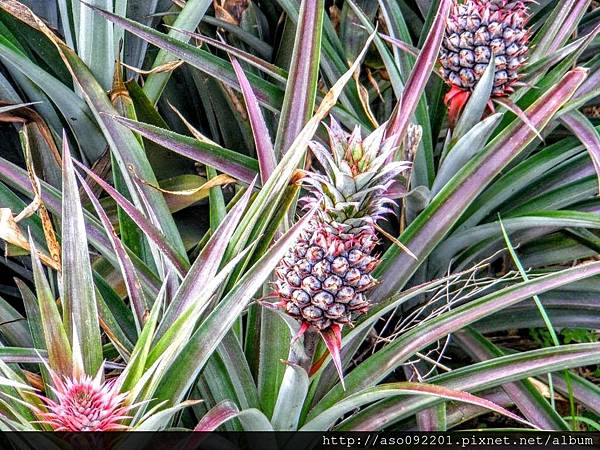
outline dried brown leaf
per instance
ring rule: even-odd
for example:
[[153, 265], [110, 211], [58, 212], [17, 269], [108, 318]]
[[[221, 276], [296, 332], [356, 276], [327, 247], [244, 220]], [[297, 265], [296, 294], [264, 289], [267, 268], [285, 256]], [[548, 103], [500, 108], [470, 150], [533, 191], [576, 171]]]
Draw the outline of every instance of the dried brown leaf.
[[[9, 208], [0, 208], [0, 238], [8, 243], [29, 251], [31, 250], [28, 240], [16, 222], [12, 212]], [[48, 255], [38, 250], [37, 253], [41, 261], [46, 265], [58, 271], [60, 270], [60, 266]]]
[[[54, 228], [51, 218], [42, 200], [41, 193], [41, 183], [35, 172], [34, 166], [32, 162], [31, 153], [29, 145], [29, 135], [26, 127], [23, 128], [26, 166], [34, 195], [34, 199], [30, 205], [34, 207], [40, 217], [48, 249], [52, 259], [60, 270], [61, 264], [61, 249]], [[14, 220], [17, 222], [21, 219], [21, 214]]]
[[148, 75], [162, 73], [171, 72], [175, 70], [185, 62], [182, 60], [173, 60], [161, 65], [155, 67], [149, 70], [144, 70], [121, 62], [120, 64], [130, 70], [136, 73], [143, 75]]

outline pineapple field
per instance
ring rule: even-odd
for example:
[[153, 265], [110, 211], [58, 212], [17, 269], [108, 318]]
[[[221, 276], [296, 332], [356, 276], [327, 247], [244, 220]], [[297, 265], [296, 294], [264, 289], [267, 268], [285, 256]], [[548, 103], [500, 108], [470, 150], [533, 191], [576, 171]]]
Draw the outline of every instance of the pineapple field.
[[600, 4], [585, 0], [0, 0], [0, 284], [0, 431], [345, 431], [442, 432], [473, 430], [600, 431]]

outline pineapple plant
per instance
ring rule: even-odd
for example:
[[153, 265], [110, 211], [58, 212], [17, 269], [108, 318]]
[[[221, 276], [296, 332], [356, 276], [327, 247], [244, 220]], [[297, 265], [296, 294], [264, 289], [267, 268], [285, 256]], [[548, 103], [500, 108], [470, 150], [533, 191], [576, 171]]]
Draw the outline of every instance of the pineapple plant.
[[[600, 58], [593, 52], [600, 30], [589, 0], [531, 2], [498, 0], [415, 2], [336, 1], [333, 9], [323, 0], [267, 0], [242, 2], [113, 0], [31, 2], [0, 0], [0, 235], [4, 250], [0, 283], [0, 430], [216, 430], [241, 431], [464, 430], [465, 410], [486, 425], [489, 410], [505, 416], [509, 427], [566, 431], [591, 426], [600, 414], [597, 382], [586, 368], [600, 364], [600, 347], [593, 334], [561, 330], [600, 329], [598, 239], [598, 120], [586, 111], [597, 109]], [[526, 341], [528, 328], [549, 338], [515, 346], [514, 333]], [[279, 302], [263, 302], [274, 290]], [[445, 83], [452, 86], [444, 104]]]
[[444, 38], [440, 51], [441, 75], [451, 88], [444, 98], [449, 108], [449, 120], [453, 124], [476, 84], [481, 78], [491, 60], [494, 60], [494, 78], [492, 96], [501, 97], [511, 94], [519, 80], [519, 70], [527, 60], [529, 33], [527, 26], [528, 12], [524, 1], [500, 0], [467, 0], [463, 3], [455, 1], [448, 19]]
[[300, 200], [306, 210], [316, 207], [317, 213], [294, 246], [282, 260], [277, 269], [276, 293], [281, 299], [281, 305], [288, 314], [301, 322], [300, 335], [311, 326], [318, 330], [332, 329], [337, 335], [341, 326], [352, 325], [352, 319], [369, 309], [368, 292], [377, 282], [370, 273], [377, 267], [378, 259], [373, 253], [378, 241], [376, 223], [388, 212], [393, 201], [386, 196], [386, 192], [404, 170], [408, 169], [410, 163], [399, 161], [388, 162], [391, 155], [396, 149], [389, 139], [385, 139], [385, 126], [381, 126], [363, 139], [359, 126], [348, 134], [333, 117], [328, 128], [329, 148], [314, 140], [308, 146], [325, 172], [306, 171], [302, 180], [307, 187], [309, 193]]
[[52, 391], [57, 400], [43, 396], [39, 396], [45, 405], [45, 410], [35, 408], [40, 418], [40, 423], [48, 425], [55, 431], [79, 432], [84, 431], [96, 432], [126, 430], [126, 426], [122, 424], [123, 420], [129, 418], [128, 413], [134, 406], [124, 404], [127, 393], [118, 393], [118, 386], [115, 379], [103, 382], [103, 368], [93, 377], [83, 374], [80, 368], [72, 377], [62, 378], [49, 369], [52, 381]]

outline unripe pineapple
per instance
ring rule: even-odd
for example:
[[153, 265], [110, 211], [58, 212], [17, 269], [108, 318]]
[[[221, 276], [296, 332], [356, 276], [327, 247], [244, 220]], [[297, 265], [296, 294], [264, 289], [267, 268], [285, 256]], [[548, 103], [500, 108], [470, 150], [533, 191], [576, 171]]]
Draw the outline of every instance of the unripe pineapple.
[[525, 61], [528, 48], [529, 33], [526, 27], [528, 16], [526, 7], [523, 1], [502, 0], [467, 0], [463, 3], [455, 2], [447, 22], [446, 32], [440, 52], [441, 74], [451, 88], [445, 99], [450, 109], [450, 121], [453, 123], [474, 87], [485, 71], [492, 57], [494, 57], [495, 69], [492, 96], [505, 96], [515, 91], [513, 87], [519, 78], [518, 70]]
[[378, 241], [375, 224], [389, 209], [387, 205], [393, 202], [384, 194], [400, 173], [409, 167], [408, 162], [386, 161], [394, 149], [384, 138], [384, 125], [363, 140], [358, 127], [350, 134], [345, 132], [333, 118], [329, 128], [330, 150], [315, 141], [310, 144], [311, 150], [326, 173], [306, 172], [303, 180], [310, 193], [301, 200], [305, 209], [317, 206], [318, 212], [296, 244], [283, 259], [276, 270], [277, 277], [276, 290], [287, 313], [302, 322], [301, 332], [312, 326], [321, 331], [333, 329], [337, 334], [342, 325], [351, 323], [354, 317], [367, 311], [369, 305], [367, 295], [376, 282], [371, 273], [380, 261], [372, 253]]

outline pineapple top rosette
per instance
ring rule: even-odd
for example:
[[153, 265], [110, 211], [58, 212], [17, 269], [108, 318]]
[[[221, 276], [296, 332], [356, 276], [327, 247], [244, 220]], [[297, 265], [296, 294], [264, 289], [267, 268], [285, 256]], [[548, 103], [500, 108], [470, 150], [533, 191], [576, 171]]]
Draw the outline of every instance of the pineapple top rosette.
[[345, 132], [333, 118], [328, 129], [330, 143], [328, 148], [317, 142], [311, 142], [310, 147], [325, 173], [306, 171], [303, 179], [309, 194], [301, 200], [305, 208], [317, 207], [318, 212], [296, 244], [282, 260], [277, 269], [276, 291], [281, 300], [280, 304], [287, 313], [301, 322], [300, 334], [311, 326], [323, 333], [331, 331], [338, 336], [342, 325], [351, 324], [354, 317], [366, 311], [369, 306], [367, 293], [377, 283], [371, 274], [380, 260], [372, 253], [378, 241], [375, 224], [388, 210], [393, 202], [385, 193], [402, 172], [411, 166], [408, 162], [390, 161], [390, 155], [395, 149], [385, 137], [385, 126], [380, 127], [363, 140], [358, 126], [352, 133]]
[[449, 110], [450, 123], [454, 124], [462, 108], [468, 99], [474, 87], [485, 71], [492, 58], [494, 58], [494, 83], [491, 96], [499, 97], [508, 95], [514, 91], [514, 85], [519, 79], [518, 70], [525, 61], [528, 49], [529, 32], [526, 27], [528, 16], [525, 2], [506, 0], [467, 0], [463, 3], [455, 2], [447, 22], [446, 32], [440, 52], [441, 75], [452, 88], [444, 98]]

